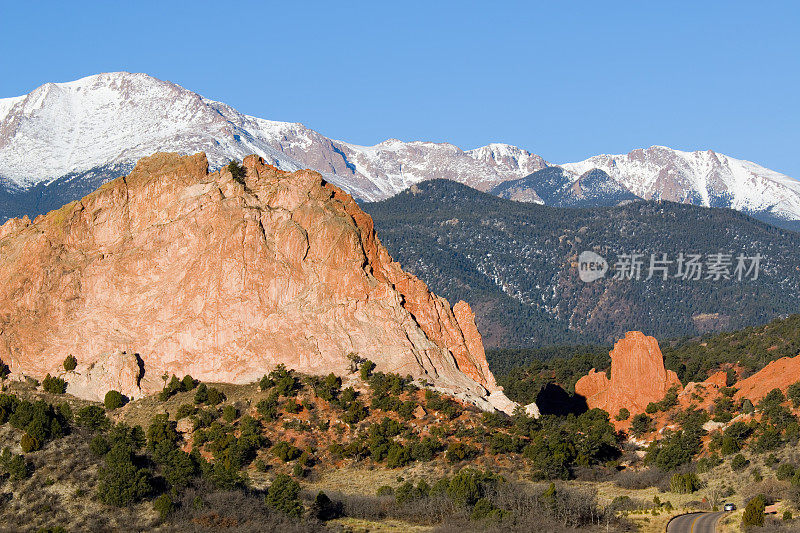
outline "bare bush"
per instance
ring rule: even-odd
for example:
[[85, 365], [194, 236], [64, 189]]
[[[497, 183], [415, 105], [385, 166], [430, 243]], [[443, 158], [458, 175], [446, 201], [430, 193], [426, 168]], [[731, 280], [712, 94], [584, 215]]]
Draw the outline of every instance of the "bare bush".
[[223, 491], [215, 490], [209, 486], [203, 484], [186, 490], [182, 495], [177, 509], [170, 517], [168, 523], [163, 526], [164, 531], [177, 532], [203, 532], [211, 530], [226, 529], [245, 533], [267, 531], [279, 531], [289, 533], [316, 532], [326, 531], [325, 525], [315, 520], [303, 520], [287, 516], [270, 510], [264, 503], [264, 495], [259, 493], [247, 493], [240, 491]]
[[756, 496], [760, 494], [764, 495], [766, 500], [767, 505], [772, 504], [779, 500], [786, 498], [790, 490], [790, 482], [780, 481], [773, 478], [769, 478], [757, 483], [749, 483], [742, 491], [742, 495], [743, 501], [749, 501]]
[[647, 468], [640, 470], [624, 470], [618, 473], [616, 480], [616, 485], [622, 488], [632, 490], [644, 489], [649, 487], [668, 488], [671, 474], [656, 468]]
[[612, 481], [618, 476], [618, 472], [616, 469], [599, 466], [585, 467], [587, 466], [578, 466], [573, 469], [572, 472], [576, 480], [580, 481], [597, 482]]

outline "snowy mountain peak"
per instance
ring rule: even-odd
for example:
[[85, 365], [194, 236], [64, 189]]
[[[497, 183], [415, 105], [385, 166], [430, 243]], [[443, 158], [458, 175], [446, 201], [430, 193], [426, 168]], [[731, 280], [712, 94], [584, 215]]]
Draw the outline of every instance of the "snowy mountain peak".
[[709, 150], [689, 152], [677, 150], [662, 146], [651, 146], [650, 148], [633, 150], [627, 154], [613, 155], [599, 155], [580, 162], [561, 165], [566, 169], [581, 174], [593, 168], [601, 169], [636, 195], [646, 199], [661, 199], [713, 207], [728, 207], [754, 214], [765, 213], [780, 220], [797, 220], [800, 216], [800, 182], [794, 179], [751, 162], [737, 159]]
[[107, 166], [124, 171], [140, 158], [158, 151], [175, 151], [183, 154], [205, 151], [212, 166], [220, 166], [230, 160], [255, 152], [272, 164], [284, 169], [313, 168], [358, 197], [370, 200], [386, 198], [413, 184], [426, 179], [445, 177], [485, 189], [506, 179], [518, 178], [537, 168], [539, 157], [518, 149], [518, 153], [507, 150], [502, 157], [473, 157], [452, 144], [389, 139], [368, 148], [330, 139], [298, 123], [277, 122], [246, 115], [223, 103], [207, 99], [176, 84], [139, 73], [115, 72], [99, 74], [64, 83], [48, 83], [23, 96], [0, 99], [0, 178], [7, 188], [24, 190], [40, 183], [48, 183], [67, 175], [76, 175]]
[[[362, 200], [382, 200], [420, 181], [436, 178], [451, 179], [485, 191], [507, 181], [517, 180], [553, 166], [539, 156], [512, 145], [496, 143], [465, 151], [451, 143], [418, 141], [405, 142], [393, 137], [372, 146], [361, 146], [329, 138], [299, 123], [278, 122], [243, 114], [227, 104], [205, 98], [174, 83], [140, 73], [116, 72], [92, 75], [70, 82], [44, 84], [26, 95], [0, 99], [0, 193], [7, 193], [9, 200], [0, 202], [0, 219], [20, 214], [36, 214], [82, 196], [103, 182], [131, 169], [136, 160], [161, 150], [186, 154], [204, 151], [213, 168], [255, 152], [271, 164], [287, 170], [310, 168], [320, 171], [328, 179]], [[702, 205], [730, 207], [779, 221], [800, 220], [800, 181], [751, 163], [709, 151], [685, 152], [662, 146], [653, 146], [620, 155], [599, 155], [580, 162], [563, 165], [568, 174], [558, 177], [574, 191], [559, 198], [593, 199], [606, 190], [614, 200], [628, 193], [647, 199], [658, 198]], [[577, 180], [595, 168], [603, 170], [611, 179]], [[543, 184], [529, 179], [515, 186], [521, 191], [535, 183], [540, 190]], [[529, 191], [522, 196], [539, 202], [538, 193]]]
[[525, 150], [515, 146], [501, 143], [491, 143], [485, 146], [466, 151], [467, 154], [477, 160], [495, 166], [499, 166], [532, 172], [547, 167], [548, 163], [542, 158]]

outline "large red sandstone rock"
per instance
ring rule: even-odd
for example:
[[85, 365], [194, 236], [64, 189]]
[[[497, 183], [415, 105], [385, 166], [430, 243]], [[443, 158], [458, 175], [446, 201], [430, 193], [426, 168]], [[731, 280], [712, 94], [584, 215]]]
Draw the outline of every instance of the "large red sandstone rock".
[[648, 403], [660, 401], [671, 387], [676, 386], [680, 387], [680, 382], [675, 373], [665, 369], [663, 358], [656, 339], [639, 332], [628, 332], [625, 337], [617, 342], [611, 352], [611, 379], [605, 373], [597, 372], [593, 369], [585, 376], [579, 379], [575, 387], [576, 393], [585, 397], [589, 408], [599, 408], [608, 412], [612, 417], [617, 415], [621, 408], [626, 408], [633, 414], [644, 412]]
[[[516, 406], [502, 394], [489, 370], [472, 311], [464, 301], [451, 308], [447, 301], [432, 294], [423, 282], [401, 270], [375, 236], [372, 220], [349, 196], [312, 171], [282, 172], [251, 155], [243, 161], [248, 176], [242, 185], [226, 170], [210, 173], [205, 155], [158, 154], [140, 161], [131, 175], [113, 180], [85, 198], [34, 220], [12, 220], [0, 227], [0, 357], [14, 372], [40, 376], [57, 373], [65, 356], [75, 354], [85, 373], [69, 378], [71, 392], [97, 400], [115, 383], [133, 397], [162, 388], [161, 374], [190, 374], [202, 380], [238, 383], [253, 382], [280, 362], [301, 372], [345, 374], [350, 366], [346, 354], [355, 352], [376, 362], [378, 369], [426, 379], [435, 386], [488, 409], [493, 405], [508, 412]], [[121, 352], [140, 355], [144, 372], [132, 378], [131, 360], [112, 356]], [[124, 369], [125, 377], [111, 375]]]
[[785, 357], [771, 362], [762, 369], [749, 377], [738, 382], [734, 385], [738, 390], [733, 398], [737, 399], [748, 398], [754, 403], [758, 402], [772, 390], [776, 388], [780, 389], [785, 393], [790, 384], [800, 381], [800, 355], [793, 357]]

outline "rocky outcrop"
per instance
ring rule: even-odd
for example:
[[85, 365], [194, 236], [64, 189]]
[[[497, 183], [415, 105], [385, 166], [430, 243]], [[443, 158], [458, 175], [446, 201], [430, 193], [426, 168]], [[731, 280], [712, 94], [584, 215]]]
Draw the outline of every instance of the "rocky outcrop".
[[737, 400], [745, 398], [750, 399], [753, 403], [757, 403], [772, 390], [777, 388], [785, 393], [789, 385], [800, 381], [800, 355], [793, 357], [785, 357], [771, 362], [762, 369], [749, 377], [738, 382], [734, 385], [738, 390], [734, 396]]
[[[253, 382], [280, 362], [303, 373], [348, 373], [347, 353], [354, 352], [377, 363], [377, 369], [425, 379], [434, 386], [490, 410], [494, 405], [509, 412], [515, 405], [503, 395], [489, 370], [471, 309], [462, 301], [453, 308], [417, 278], [404, 272], [376, 238], [372, 222], [351, 197], [312, 171], [283, 172], [252, 155], [244, 159], [246, 177], [236, 180], [227, 169], [209, 174], [206, 155], [157, 154], [141, 160], [131, 174], [112, 181], [81, 200], [29, 222], [7, 222], [0, 230], [0, 357], [14, 372], [40, 376], [57, 371], [66, 354], [75, 354], [85, 374], [69, 389], [82, 397], [98, 398], [112, 383], [133, 397], [161, 388], [161, 374], [191, 375], [202, 380], [240, 383]], [[132, 380], [114, 381], [113, 373], [127, 367], [108, 354], [139, 354], [142, 372]]]
[[660, 401], [671, 387], [676, 386], [680, 388], [680, 382], [674, 372], [665, 369], [663, 357], [655, 338], [647, 336], [640, 332], [628, 332], [625, 337], [617, 342], [611, 352], [611, 379], [604, 373], [591, 370], [588, 375], [579, 379], [575, 386], [575, 393], [585, 397], [589, 408], [599, 408], [607, 411], [613, 418], [623, 406], [633, 414], [644, 412], [648, 403]]
[[[140, 397], [142, 393], [141, 382], [144, 372], [143, 363], [137, 354], [130, 354], [123, 352], [109, 354], [105, 357], [89, 363], [83, 362], [73, 371], [67, 373], [63, 377], [68, 383], [67, 392], [75, 396], [102, 402], [106, 392], [110, 390], [116, 390], [130, 398]], [[148, 376], [152, 388], [159, 380], [157, 376]]]

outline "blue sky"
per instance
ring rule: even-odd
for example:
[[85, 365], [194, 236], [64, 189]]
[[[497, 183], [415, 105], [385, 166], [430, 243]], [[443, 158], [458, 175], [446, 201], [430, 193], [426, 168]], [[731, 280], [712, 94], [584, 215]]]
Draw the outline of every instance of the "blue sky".
[[390, 137], [452, 142], [466, 149], [496, 141], [519, 145], [556, 163], [579, 160], [598, 153], [619, 153], [656, 144], [687, 150], [711, 148], [800, 178], [800, 111], [800, 8], [796, 2], [603, 2], [491, 3], [451, 2], [354, 3], [312, 2], [251, 3], [173, 2], [0, 2], [0, 97], [21, 95], [48, 81], [66, 81], [103, 71], [147, 72], [233, 106], [246, 113], [270, 119], [301, 122], [331, 137], [369, 146]]

